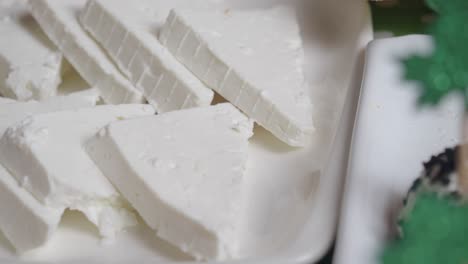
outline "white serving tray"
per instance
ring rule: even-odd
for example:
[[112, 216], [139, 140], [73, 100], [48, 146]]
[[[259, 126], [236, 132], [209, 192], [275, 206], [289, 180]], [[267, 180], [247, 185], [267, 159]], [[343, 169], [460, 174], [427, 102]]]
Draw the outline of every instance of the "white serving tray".
[[334, 260], [334, 264], [378, 264], [384, 245], [396, 235], [396, 220], [404, 198], [413, 181], [418, 177], [422, 170], [422, 162], [428, 160], [431, 155], [441, 153], [446, 147], [453, 147], [459, 140], [463, 107], [462, 101], [455, 97], [446, 98], [437, 108], [419, 108], [416, 104], [418, 90], [415, 83], [403, 81], [403, 71], [398, 59], [414, 53], [426, 53], [431, 50], [432, 43], [429, 37], [420, 35], [385, 39], [372, 41], [366, 55], [366, 67], [354, 132], [337, 242]]
[[[247, 175], [249, 195], [249, 206], [245, 223], [247, 232], [243, 237], [243, 258], [230, 263], [309, 263], [317, 261], [326, 253], [334, 238], [336, 227], [350, 139], [363, 64], [361, 54], [372, 35], [369, 10], [364, 0], [316, 0], [312, 1], [272, 0], [231, 0], [234, 6], [242, 8], [267, 7], [280, 2], [298, 6], [307, 59], [306, 70], [316, 114], [315, 121], [317, 132], [313, 144], [306, 149], [294, 149], [286, 146], [260, 127], [255, 127], [255, 135], [251, 141], [249, 166]], [[0, 263], [44, 262], [75, 263], [148, 263], [193, 262], [191, 258], [154, 236], [154, 232], [143, 225], [118, 236], [117, 241], [111, 245], [102, 244], [96, 234], [95, 228], [76, 212], [69, 212], [65, 216], [58, 231], [45, 247], [20, 257], [16, 256], [4, 238], [0, 237]]]

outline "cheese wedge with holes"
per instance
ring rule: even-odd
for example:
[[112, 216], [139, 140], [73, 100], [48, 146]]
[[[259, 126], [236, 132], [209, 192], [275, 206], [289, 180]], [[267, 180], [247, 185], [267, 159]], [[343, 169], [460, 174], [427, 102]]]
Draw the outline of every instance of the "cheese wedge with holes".
[[112, 123], [87, 143], [87, 151], [103, 172], [135, 208], [150, 227], [156, 230], [157, 235], [198, 259], [220, 260], [238, 257], [238, 246], [241, 220], [245, 204], [243, 199], [244, 181], [243, 177], [247, 161], [248, 139], [252, 136], [253, 122], [229, 103], [212, 106], [181, 110], [154, 116]]
[[61, 82], [61, 75], [62, 55], [48, 39], [28, 12], [26, 3], [23, 1], [10, 1], [0, 0], [0, 34], [1, 38], [0, 45], [0, 93], [4, 96], [23, 101], [33, 99], [38, 100], [42, 100], [56, 95], [58, 87]]
[[198, 3], [207, 5], [208, 1], [173, 0], [169, 1], [161, 0], [139, 0], [135, 1], [119, 0], [90, 0], [80, 17], [81, 23], [101, 45], [122, 71], [143, 94], [148, 101], [153, 105], [158, 112], [164, 112], [193, 107], [210, 105], [214, 95], [212, 91], [208, 88], [188, 70], [173, 57], [158, 41], [157, 34], [159, 28], [167, 16], [171, 7]]
[[112, 121], [129, 118], [154, 114], [154, 110], [150, 105], [107, 105], [88, 108], [35, 115], [26, 118], [17, 124], [7, 129], [0, 141], [0, 161], [17, 180], [41, 202], [48, 206], [60, 208], [65, 207], [83, 212], [89, 220], [97, 226], [102, 237], [113, 238], [115, 234], [125, 227], [136, 223], [132, 211], [128, 209], [126, 202], [103, 175], [86, 153], [82, 146], [85, 141], [103, 127]]
[[278, 7], [267, 10], [222, 10], [216, 11], [172, 10], [159, 36], [161, 42], [189, 69], [205, 83], [281, 140], [292, 146], [304, 146], [310, 141], [314, 130], [312, 119], [312, 109], [308, 93], [308, 89], [303, 70], [304, 54], [298, 25], [295, 12], [285, 7]]
[[[0, 166], [0, 208], [2, 208], [2, 214], [0, 214], [0, 229], [6, 237], [18, 252], [24, 252], [41, 246], [48, 241], [56, 229], [64, 209], [63, 207], [50, 208], [39, 202], [30, 192], [23, 188], [25, 182], [19, 182], [2, 166]], [[0, 134], [3, 135], [4, 131], [10, 126], [15, 124], [27, 117], [34, 114], [51, 112], [70, 109], [74, 109], [94, 106], [98, 98], [96, 97], [71, 95], [69, 96], [54, 97], [40, 102], [33, 101], [27, 102], [19, 102], [2, 98], [0, 102]]]
[[30, 0], [29, 5], [33, 16], [50, 39], [63, 53], [66, 58], [70, 63], [89, 85], [99, 89], [101, 96], [105, 102], [110, 104], [131, 103], [136, 103], [143, 102], [143, 98], [140, 92], [124, 77], [99, 46], [85, 31], [80, 25], [78, 21], [78, 14], [85, 4], [87, 0]]

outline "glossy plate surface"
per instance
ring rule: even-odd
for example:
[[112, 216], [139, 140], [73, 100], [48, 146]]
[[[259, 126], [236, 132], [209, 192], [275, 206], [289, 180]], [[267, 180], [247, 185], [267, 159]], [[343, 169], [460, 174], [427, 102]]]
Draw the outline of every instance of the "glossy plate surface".
[[[296, 6], [299, 12], [306, 54], [306, 71], [310, 86], [312, 101], [316, 110], [315, 122], [317, 133], [310, 147], [303, 149], [295, 149], [286, 146], [260, 127], [255, 127], [255, 135], [251, 141], [249, 167], [246, 175], [250, 202], [245, 223], [247, 232], [243, 237], [243, 263], [311, 263], [321, 258], [328, 249], [334, 238], [338, 216], [347, 157], [362, 69], [362, 51], [372, 37], [368, 5], [362, 0], [268, 1], [233, 0], [228, 2], [235, 7], [248, 9], [266, 7], [282, 3]], [[13, 253], [10, 245], [4, 239], [0, 238], [0, 261], [18, 263], [35, 261], [69, 263], [164, 263], [179, 261], [191, 262], [192, 259], [154, 236], [154, 232], [143, 225], [120, 235], [113, 245], [103, 245], [97, 236], [95, 228], [78, 213], [70, 212], [65, 216], [57, 233], [45, 247], [20, 258]]]

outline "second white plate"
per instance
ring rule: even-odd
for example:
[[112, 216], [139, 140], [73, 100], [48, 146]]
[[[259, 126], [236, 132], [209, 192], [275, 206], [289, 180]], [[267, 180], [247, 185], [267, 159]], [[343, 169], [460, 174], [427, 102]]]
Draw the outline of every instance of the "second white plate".
[[431, 37], [418, 35], [376, 40], [371, 43], [366, 53], [366, 64], [354, 133], [343, 204], [334, 264], [379, 264], [379, 257], [385, 244], [393, 237], [397, 218], [403, 199], [412, 183], [419, 175], [422, 170], [422, 162], [428, 160], [433, 155], [455, 145], [459, 140], [459, 133], [463, 108], [462, 101], [454, 97], [447, 98], [437, 108], [419, 108], [416, 103], [418, 92], [418, 85], [403, 80], [403, 68], [399, 59], [414, 53], [428, 53], [432, 48]]

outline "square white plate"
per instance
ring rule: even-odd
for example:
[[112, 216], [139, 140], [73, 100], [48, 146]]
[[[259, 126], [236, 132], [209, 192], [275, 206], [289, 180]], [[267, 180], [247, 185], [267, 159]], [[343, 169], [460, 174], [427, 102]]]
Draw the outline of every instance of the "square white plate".
[[404, 37], [375, 40], [370, 44], [366, 54], [366, 64], [353, 138], [341, 216], [334, 262], [336, 264], [376, 264], [384, 246], [394, 235], [396, 220], [403, 199], [412, 183], [422, 171], [422, 162], [428, 160], [431, 155], [441, 153], [445, 148], [454, 146], [459, 140], [459, 132], [461, 128], [461, 117], [463, 106], [461, 100], [453, 96], [445, 99], [437, 108], [419, 108], [416, 103], [418, 92], [418, 84], [402, 80], [403, 70], [399, 59], [414, 53], [425, 54], [432, 50], [432, 42], [429, 36], [414, 35]]
[[[229, 0], [235, 7], [244, 8], [266, 7], [281, 3], [297, 6], [300, 14], [300, 24], [303, 34], [306, 56], [306, 71], [313, 103], [316, 110], [315, 122], [317, 131], [313, 144], [303, 149], [289, 148], [261, 128], [256, 127], [254, 137], [251, 141], [249, 166], [247, 174], [249, 195], [249, 206], [245, 223], [247, 232], [243, 237], [243, 259], [235, 262], [252, 263], [310, 263], [318, 260], [326, 252], [334, 238], [338, 215], [349, 144], [354, 117], [357, 95], [363, 66], [361, 53], [372, 36], [368, 6], [364, 0], [317, 0], [313, 1], [271, 0]], [[193, 260], [154, 236], [154, 232], [143, 225], [118, 236], [113, 245], [101, 245], [95, 229], [79, 213], [71, 212], [66, 214], [58, 231], [46, 246], [21, 257], [16, 256], [6, 240], [0, 237], [0, 262], [20, 263], [27, 262], [93, 263], [163, 263]]]

